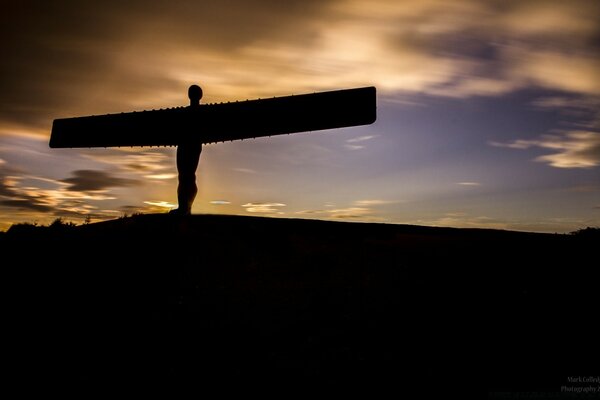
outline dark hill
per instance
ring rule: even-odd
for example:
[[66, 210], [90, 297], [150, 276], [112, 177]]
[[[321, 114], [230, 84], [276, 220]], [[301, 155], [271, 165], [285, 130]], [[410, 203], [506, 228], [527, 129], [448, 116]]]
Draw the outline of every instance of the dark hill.
[[282, 387], [281, 397], [318, 384], [344, 389], [391, 390], [391, 394], [435, 398], [434, 393], [481, 394], [517, 391], [536, 391], [560, 397], [562, 386], [575, 386], [568, 377], [597, 375], [598, 304], [597, 299], [597, 235], [550, 235], [504, 231], [203, 215], [184, 218], [165, 215], [146, 215], [75, 227], [56, 224], [51, 227], [15, 226], [0, 238], [9, 315], [5, 325], [11, 334], [9, 344], [15, 351], [13, 372], [28, 382], [46, 382], [66, 389], [80, 385], [88, 391], [119, 386], [177, 389], [183, 387], [202, 393], [207, 388], [262, 390]]

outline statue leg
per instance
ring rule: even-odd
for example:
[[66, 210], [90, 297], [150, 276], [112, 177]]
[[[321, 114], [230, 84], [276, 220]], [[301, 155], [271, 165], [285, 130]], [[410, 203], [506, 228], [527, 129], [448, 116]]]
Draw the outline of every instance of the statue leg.
[[192, 206], [198, 190], [196, 183], [196, 170], [198, 166], [202, 147], [202, 143], [182, 143], [177, 148], [178, 189], [177, 187], [178, 201], [178, 209], [172, 211], [178, 214], [187, 215], [191, 214]]

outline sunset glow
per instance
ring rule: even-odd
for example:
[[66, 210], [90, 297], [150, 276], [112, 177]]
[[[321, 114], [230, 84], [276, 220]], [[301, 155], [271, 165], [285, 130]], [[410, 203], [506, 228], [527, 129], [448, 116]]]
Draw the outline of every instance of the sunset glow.
[[0, 231], [17, 222], [47, 223], [58, 217], [80, 223], [89, 215], [93, 222], [138, 212], [165, 212], [176, 206], [175, 148], [48, 149], [52, 119], [188, 105], [187, 89], [192, 83], [202, 86], [206, 103], [374, 85], [378, 91], [378, 120], [374, 125], [204, 146], [198, 173], [199, 192], [193, 212], [509, 229], [562, 233], [600, 224], [600, 2], [593, 0], [551, 1], [403, 0], [181, 1], [108, 1], [91, 4], [80, 2], [14, 2], [3, 6], [0, 74]]

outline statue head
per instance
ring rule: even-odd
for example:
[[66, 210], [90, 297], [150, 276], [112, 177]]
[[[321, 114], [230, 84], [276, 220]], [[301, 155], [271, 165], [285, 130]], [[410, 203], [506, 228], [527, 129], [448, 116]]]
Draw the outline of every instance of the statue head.
[[190, 106], [198, 106], [203, 95], [202, 89], [197, 85], [191, 85], [188, 90], [188, 96], [190, 100]]

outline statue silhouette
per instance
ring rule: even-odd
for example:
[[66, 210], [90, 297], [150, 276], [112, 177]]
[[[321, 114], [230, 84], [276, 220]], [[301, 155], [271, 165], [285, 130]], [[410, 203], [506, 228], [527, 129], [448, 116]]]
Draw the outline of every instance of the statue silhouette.
[[[183, 215], [190, 215], [193, 203], [198, 191], [196, 183], [196, 173], [202, 149], [202, 142], [197, 136], [193, 136], [191, 134], [185, 135], [177, 147], [177, 154], [178, 186], [177, 190], [178, 202], [178, 208], [171, 211], [172, 214]], [[201, 88], [197, 85], [191, 85], [188, 90], [188, 96], [190, 100], [190, 108], [194, 108], [199, 107], [203, 93]]]
[[177, 215], [190, 215], [193, 203], [197, 194], [196, 175], [203, 144], [215, 143], [303, 132], [367, 125], [376, 121], [376, 87], [367, 87], [272, 98], [199, 105], [203, 92], [199, 86], [193, 85], [188, 88], [190, 107], [178, 107], [158, 110], [54, 119], [49, 144], [51, 148], [78, 148], [136, 146], [177, 146], [178, 195], [178, 208], [170, 212]]

